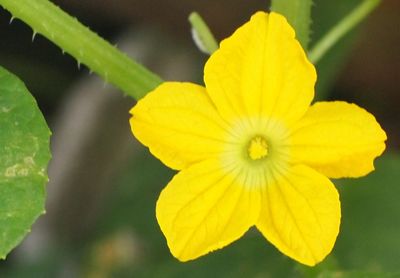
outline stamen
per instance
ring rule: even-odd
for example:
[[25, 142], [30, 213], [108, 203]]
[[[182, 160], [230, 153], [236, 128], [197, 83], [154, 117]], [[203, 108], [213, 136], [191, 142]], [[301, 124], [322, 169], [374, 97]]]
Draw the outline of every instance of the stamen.
[[248, 153], [249, 157], [253, 160], [258, 160], [263, 158], [267, 156], [268, 154], [268, 146], [267, 142], [264, 138], [260, 136], [256, 136], [250, 141], [248, 149]]

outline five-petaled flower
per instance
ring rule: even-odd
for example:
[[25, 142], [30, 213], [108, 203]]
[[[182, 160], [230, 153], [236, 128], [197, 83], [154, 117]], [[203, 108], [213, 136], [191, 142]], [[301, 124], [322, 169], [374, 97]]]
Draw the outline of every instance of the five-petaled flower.
[[180, 170], [162, 192], [156, 205], [156, 217], [173, 255], [182, 261], [192, 260], [211, 251], [224, 247], [242, 236], [253, 225], [274, 245], [284, 254], [306, 265], [314, 265], [322, 260], [332, 249], [339, 231], [341, 214], [338, 192], [328, 178], [357, 177], [365, 175], [374, 169], [373, 160], [385, 150], [386, 135], [373, 116], [358, 106], [344, 102], [318, 102], [310, 106], [314, 93], [316, 74], [314, 67], [307, 59], [292, 29], [284, 17], [278, 14], [258, 12], [230, 37], [222, 42], [219, 49], [207, 61], [204, 72], [205, 88], [191, 83], [165, 82], [137, 103], [131, 111], [132, 117], [130, 121], [133, 133], [157, 157], [170, 168]]

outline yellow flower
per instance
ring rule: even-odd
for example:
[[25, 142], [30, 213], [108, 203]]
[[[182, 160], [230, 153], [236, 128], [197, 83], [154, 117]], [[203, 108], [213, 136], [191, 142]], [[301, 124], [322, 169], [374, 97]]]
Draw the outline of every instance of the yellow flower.
[[283, 16], [273, 13], [258, 12], [230, 37], [222, 42], [219, 50], [212, 55], [206, 64], [204, 72], [205, 88], [191, 83], [166, 82], [138, 102], [131, 111], [132, 117], [130, 121], [133, 134], [157, 157], [169, 167], [180, 170], [162, 192], [157, 203], [156, 217], [173, 255], [182, 261], [191, 260], [227, 245], [241, 237], [253, 225], [274, 245], [284, 254], [306, 265], [314, 265], [322, 260], [332, 249], [339, 231], [341, 213], [338, 192], [328, 178], [357, 177], [365, 175], [374, 169], [373, 160], [385, 150], [386, 135], [373, 116], [358, 106], [344, 102], [318, 102], [310, 106], [313, 97], [316, 72], [295, 37], [294, 31]]

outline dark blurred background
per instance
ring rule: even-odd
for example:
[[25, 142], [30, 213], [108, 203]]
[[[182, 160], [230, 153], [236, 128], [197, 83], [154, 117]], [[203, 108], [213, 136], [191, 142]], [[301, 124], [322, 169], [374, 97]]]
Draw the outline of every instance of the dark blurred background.
[[[357, 103], [373, 113], [388, 133], [388, 152], [377, 162], [377, 171], [366, 178], [357, 180], [335, 181], [342, 194], [343, 218], [342, 231], [333, 254], [316, 269], [302, 267], [279, 253], [255, 231], [250, 231], [245, 238], [223, 250], [187, 264], [178, 263], [169, 253], [154, 216], [155, 202], [159, 193], [174, 173], [163, 166], [135, 141], [129, 132], [128, 111], [135, 102], [92, 74], [83, 66], [79, 69], [76, 61], [38, 34], [32, 42], [32, 30], [17, 19], [10, 25], [10, 14], [0, 8], [0, 64], [20, 77], [36, 98], [54, 134], [52, 140], [53, 159], [49, 171], [47, 214], [36, 223], [31, 234], [0, 266], [0, 277], [185, 277], [189, 275], [196, 277], [286, 277], [321, 277], [330, 271], [350, 271], [391, 272], [400, 271], [400, 206], [399, 201], [400, 159], [398, 154], [400, 138], [399, 88], [400, 72], [400, 0], [384, 0], [378, 9], [361, 25], [343, 39], [317, 66], [319, 77], [316, 94], [318, 99], [339, 99]], [[266, 10], [270, 5], [265, 1], [216, 0], [212, 1], [146, 0], [53, 0], [60, 6], [102, 36], [167, 80], [181, 80], [201, 82], [203, 65], [207, 57], [198, 51], [192, 41], [187, 16], [195, 9], [203, 16], [219, 40], [228, 36], [257, 10]], [[361, 1], [355, 0], [326, 1], [316, 0], [313, 9], [312, 43]]]

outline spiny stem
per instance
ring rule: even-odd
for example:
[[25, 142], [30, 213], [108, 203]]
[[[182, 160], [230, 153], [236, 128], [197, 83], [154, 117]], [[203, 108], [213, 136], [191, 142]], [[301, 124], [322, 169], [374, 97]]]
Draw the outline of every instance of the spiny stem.
[[10, 12], [13, 18], [19, 18], [31, 27], [35, 33], [40, 33], [57, 45], [64, 51], [73, 56], [78, 62], [87, 65], [93, 71], [97, 73], [104, 78], [106, 82], [110, 82], [118, 87], [127, 94], [138, 100], [163, 81], [159, 77], [131, 59], [126, 55], [83, 25], [76, 19], [67, 14], [48, 0], [0, 0], [0, 5]]
[[377, 7], [381, 0], [365, 0], [360, 4], [349, 14], [344, 18], [327, 33], [325, 34], [323, 38], [318, 41], [313, 48], [309, 51], [308, 56], [311, 62], [315, 64], [328, 52], [330, 48], [334, 46], [337, 42], [339, 40], [360, 22]]

